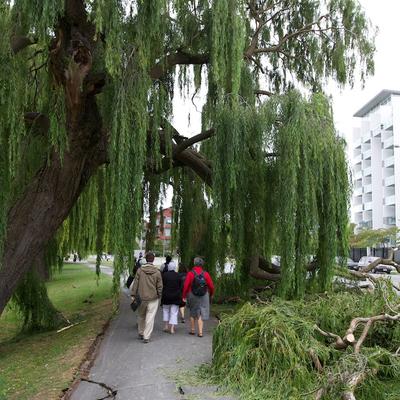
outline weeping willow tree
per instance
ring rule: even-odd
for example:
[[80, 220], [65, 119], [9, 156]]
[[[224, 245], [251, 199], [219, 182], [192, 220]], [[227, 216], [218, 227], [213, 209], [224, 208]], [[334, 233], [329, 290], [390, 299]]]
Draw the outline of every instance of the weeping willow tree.
[[[228, 253], [238, 259], [237, 276], [244, 280], [250, 274], [260, 278], [269, 277], [268, 255], [281, 254], [280, 292], [287, 297], [301, 296], [308, 285], [322, 289], [329, 288], [333, 256], [347, 246], [345, 226], [348, 188], [342, 141], [335, 136], [329, 102], [320, 92], [323, 82], [330, 77], [342, 85], [353, 82], [356, 68], [361, 71], [361, 79], [373, 71], [374, 31], [356, 0], [217, 0], [140, 0], [124, 2], [120, 0], [74, 0], [56, 1], [0, 0], [0, 26], [6, 39], [0, 42], [0, 185], [0, 312], [7, 303], [49, 241], [56, 238], [60, 249], [101, 252], [105, 248], [116, 253], [115, 288], [119, 286], [119, 274], [129, 261], [143, 208], [143, 189], [155, 174], [164, 185], [177, 176], [176, 168], [185, 167], [191, 170], [205, 183], [213, 257], [220, 260]], [[205, 85], [208, 89], [203, 115], [203, 132], [191, 138], [185, 137], [171, 126], [174, 84], [177, 80], [182, 92]], [[317, 264], [308, 280], [308, 254], [317, 254]], [[187, 208], [179, 224], [189, 224]], [[191, 218], [204, 209], [201, 205], [194, 207]], [[296, 84], [303, 89], [304, 97], [294, 90]], [[205, 198], [199, 192], [194, 199], [200, 203]], [[201, 152], [192, 146], [201, 141]]]

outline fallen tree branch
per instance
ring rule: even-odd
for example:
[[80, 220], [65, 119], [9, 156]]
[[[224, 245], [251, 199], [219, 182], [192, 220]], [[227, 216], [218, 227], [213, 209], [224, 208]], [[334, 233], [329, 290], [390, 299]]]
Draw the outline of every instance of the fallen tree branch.
[[309, 353], [312, 359], [314, 365], [318, 372], [321, 373], [323, 372], [323, 367], [320, 360], [318, 356], [312, 348], [311, 350], [310, 348]]
[[346, 344], [342, 338], [339, 335], [328, 332], [323, 330], [316, 325], [314, 325], [315, 330], [321, 334], [322, 335], [326, 337], [335, 339], [335, 349], [343, 349], [347, 348], [348, 344]]
[[86, 322], [86, 320], [78, 322], [77, 323], [71, 324], [56, 331], [58, 333], [62, 332], [63, 331], [67, 330], [79, 324]]
[[[342, 394], [342, 400], [356, 400], [356, 398], [354, 393], [358, 385], [364, 381], [369, 374], [367, 370], [362, 370], [364, 371], [359, 371], [352, 374], [346, 379], [343, 383], [346, 389], [345, 390]], [[377, 370], [373, 370], [369, 373], [376, 374]]]
[[[350, 323], [350, 325], [345, 334], [343, 338], [336, 334], [324, 331], [316, 325], [313, 327], [322, 335], [336, 340], [334, 345], [335, 349], [340, 350], [346, 349], [350, 344], [354, 349], [354, 353], [359, 353], [362, 345], [365, 340], [370, 329], [375, 322], [394, 321], [400, 321], [400, 313], [395, 315], [386, 314], [382, 314], [370, 317], [358, 317], [353, 319]], [[360, 324], [365, 324], [363, 331], [358, 339], [355, 338], [355, 332]]]

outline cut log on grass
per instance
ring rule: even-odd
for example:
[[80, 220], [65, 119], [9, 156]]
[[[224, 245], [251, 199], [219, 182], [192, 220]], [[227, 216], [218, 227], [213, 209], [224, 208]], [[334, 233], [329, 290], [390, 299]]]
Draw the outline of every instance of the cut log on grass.
[[[334, 345], [335, 349], [340, 350], [346, 349], [350, 345], [354, 347], [354, 352], [359, 353], [362, 345], [365, 340], [370, 329], [375, 322], [396, 321], [400, 321], [400, 313], [395, 315], [385, 314], [378, 315], [370, 317], [358, 317], [353, 319], [343, 338], [336, 334], [329, 332], [324, 331], [316, 325], [315, 326], [316, 331], [322, 335], [326, 337], [335, 339], [335, 343]], [[354, 333], [361, 324], [364, 324], [364, 328], [359, 338], [357, 340]]]

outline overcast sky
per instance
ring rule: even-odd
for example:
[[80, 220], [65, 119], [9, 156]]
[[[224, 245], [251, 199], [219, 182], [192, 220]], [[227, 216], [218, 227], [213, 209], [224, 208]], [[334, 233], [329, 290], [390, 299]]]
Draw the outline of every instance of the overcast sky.
[[333, 102], [334, 112], [337, 129], [351, 142], [351, 136], [353, 128], [359, 124], [359, 118], [353, 118], [352, 115], [373, 97], [383, 89], [400, 90], [400, 0], [359, 0], [364, 9], [374, 25], [378, 26], [379, 31], [376, 40], [375, 72], [374, 76], [368, 78], [363, 90], [360, 83], [356, 84], [353, 89], [349, 88], [342, 90], [335, 88], [334, 85], [329, 85], [328, 90], [333, 95]]
[[[328, 93], [332, 95], [336, 128], [341, 132], [351, 144], [351, 136], [353, 129], [359, 122], [357, 118], [352, 118], [353, 114], [379, 92], [383, 89], [400, 90], [400, 0], [359, 0], [367, 15], [374, 25], [378, 26], [379, 31], [376, 39], [375, 76], [368, 77], [364, 89], [357, 78], [354, 88], [346, 88], [341, 90], [333, 83], [328, 85], [326, 89]], [[191, 95], [183, 100], [177, 97], [174, 103], [175, 108], [173, 124], [184, 136], [191, 136], [199, 132], [201, 128], [201, 109], [206, 93], [199, 93], [194, 100], [197, 109], [192, 105]], [[190, 123], [187, 117], [190, 111]]]

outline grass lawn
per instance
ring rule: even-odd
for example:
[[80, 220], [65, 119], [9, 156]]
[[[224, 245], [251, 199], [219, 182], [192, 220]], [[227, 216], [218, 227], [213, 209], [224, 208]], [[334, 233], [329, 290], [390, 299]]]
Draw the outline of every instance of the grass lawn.
[[62, 332], [47, 332], [28, 335], [19, 334], [21, 326], [21, 321], [15, 311], [8, 307], [0, 318], [0, 400], [49, 399], [57, 399], [62, 389], [66, 388], [72, 379], [75, 371], [79, 365], [90, 345], [111, 315], [113, 310], [111, 294], [111, 277], [102, 274], [97, 286], [96, 274], [83, 265], [75, 264], [65, 264], [61, 274], [57, 273], [48, 285], [49, 296], [56, 308], [62, 312], [72, 323], [81, 321], [81, 323]]

